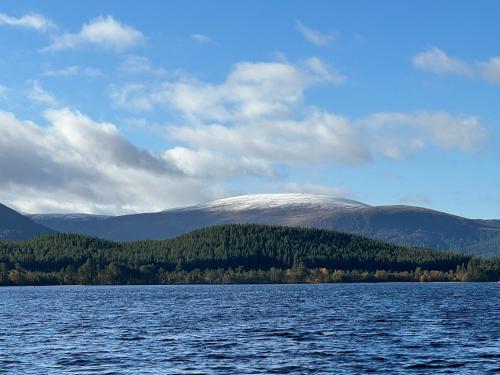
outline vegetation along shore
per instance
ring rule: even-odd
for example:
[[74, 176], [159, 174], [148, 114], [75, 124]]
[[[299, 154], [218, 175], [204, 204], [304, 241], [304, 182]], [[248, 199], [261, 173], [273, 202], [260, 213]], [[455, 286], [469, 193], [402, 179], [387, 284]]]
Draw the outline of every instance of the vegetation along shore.
[[209, 284], [242, 283], [302, 283], [419, 281], [498, 281], [500, 277], [500, 259], [480, 259], [471, 255], [400, 246], [355, 235], [329, 230], [259, 225], [248, 224], [244, 225], [233, 224], [204, 228], [172, 239], [157, 241], [114, 242], [76, 234], [55, 233], [20, 242], [0, 241], [0, 285], [119, 284]]

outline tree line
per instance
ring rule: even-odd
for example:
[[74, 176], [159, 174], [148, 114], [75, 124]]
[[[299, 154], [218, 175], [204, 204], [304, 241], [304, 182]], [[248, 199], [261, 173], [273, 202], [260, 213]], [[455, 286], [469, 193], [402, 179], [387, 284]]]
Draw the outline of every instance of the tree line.
[[498, 281], [500, 277], [500, 259], [482, 260], [469, 255], [399, 246], [350, 234], [321, 229], [284, 227], [248, 224], [244, 225], [233, 224], [200, 229], [172, 239], [157, 241], [142, 241], [119, 243], [76, 234], [56, 233], [20, 242], [0, 241], [0, 285], [102, 284], [249, 283], [290, 283], [406, 281]]

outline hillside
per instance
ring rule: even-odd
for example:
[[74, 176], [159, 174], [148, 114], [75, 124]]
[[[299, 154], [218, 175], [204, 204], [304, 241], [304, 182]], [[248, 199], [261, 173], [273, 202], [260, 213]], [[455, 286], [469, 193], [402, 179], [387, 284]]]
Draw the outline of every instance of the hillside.
[[4, 239], [17, 241], [31, 238], [35, 236], [51, 233], [54, 231], [39, 224], [11, 209], [4, 205], [0, 204], [0, 239]]
[[412, 281], [499, 280], [499, 261], [481, 261], [466, 255], [397, 246], [359, 236], [327, 230], [256, 225], [225, 225], [198, 230], [169, 240], [119, 243], [73, 234], [54, 234], [16, 243], [4, 241], [0, 243], [0, 275], [3, 284], [118, 283], [157, 283], [222, 282], [224, 277], [227, 282], [286, 282], [337, 281], [333, 274], [342, 272], [347, 279], [339, 281]]
[[246, 223], [321, 228], [337, 230], [358, 234], [398, 244], [472, 253], [483, 257], [500, 256], [500, 220], [473, 220], [423, 208], [407, 206], [370, 206], [363, 203], [336, 197], [307, 194], [261, 194], [235, 197], [213, 201], [205, 204], [169, 210], [161, 212], [108, 217], [88, 215], [84, 216], [64, 215], [31, 215], [33, 220], [56, 231], [71, 233], [78, 233], [118, 241], [130, 241], [148, 239], [167, 239], [199, 228], [224, 224]]

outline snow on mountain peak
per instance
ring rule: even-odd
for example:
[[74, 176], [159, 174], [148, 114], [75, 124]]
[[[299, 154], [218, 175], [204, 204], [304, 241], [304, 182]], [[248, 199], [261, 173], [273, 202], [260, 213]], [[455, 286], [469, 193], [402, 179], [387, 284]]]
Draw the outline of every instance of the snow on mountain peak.
[[301, 193], [287, 193], [285, 194], [252, 194], [220, 199], [192, 207], [199, 209], [205, 209], [213, 211], [237, 211], [255, 209], [284, 208], [302, 208], [353, 209], [366, 207], [370, 207], [363, 203], [348, 199], [325, 195], [321, 195]]

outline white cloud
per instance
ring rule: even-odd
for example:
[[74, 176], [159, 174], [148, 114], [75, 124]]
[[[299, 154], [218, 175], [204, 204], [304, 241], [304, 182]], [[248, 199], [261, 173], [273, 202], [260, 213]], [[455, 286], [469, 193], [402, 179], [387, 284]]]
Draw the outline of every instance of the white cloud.
[[326, 64], [320, 59], [316, 57], [311, 57], [306, 60], [304, 65], [309, 71], [318, 77], [319, 81], [337, 84], [343, 83], [347, 80], [346, 76], [342, 74], [335, 68]]
[[29, 89], [27, 97], [32, 101], [42, 104], [53, 105], [57, 105], [58, 101], [54, 96], [43, 88], [39, 82], [35, 80], [31, 83], [31, 87]]
[[116, 106], [135, 111], [147, 111], [157, 108], [168, 109], [174, 116], [173, 124], [166, 127], [166, 133], [170, 140], [182, 145], [169, 150], [166, 155], [172, 163], [191, 176], [225, 176], [236, 175], [239, 169], [241, 175], [257, 175], [265, 178], [278, 177], [277, 166], [315, 165], [333, 163], [359, 164], [369, 162], [374, 154], [381, 154], [389, 158], [398, 159], [422, 151], [428, 145], [468, 152], [477, 150], [486, 137], [486, 131], [475, 117], [454, 116], [444, 112], [378, 113], [356, 121], [304, 104], [304, 91], [317, 84], [340, 83], [344, 78], [318, 58], [311, 58], [299, 64], [292, 64], [287, 62], [255, 63], [244, 62], [234, 65], [222, 83], [212, 84], [200, 81], [192, 77], [150, 85], [143, 83], [133, 83], [113, 88], [112, 97]]
[[73, 65], [57, 69], [53, 69], [44, 71], [43, 74], [44, 76], [59, 77], [65, 77], [83, 75], [91, 77], [101, 76], [102, 72], [98, 69], [94, 68], [77, 66], [78, 65]]
[[412, 60], [414, 66], [419, 69], [429, 71], [436, 74], [452, 74], [464, 76], [469, 78], [478, 77], [488, 82], [497, 84], [500, 83], [500, 57], [495, 56], [488, 61], [482, 62], [468, 63], [460, 59], [450, 57], [441, 49], [435, 47], [433, 48], [415, 55]]
[[412, 59], [413, 64], [416, 68], [429, 71], [436, 74], [455, 74], [469, 77], [473, 75], [473, 69], [465, 62], [459, 59], [448, 56], [442, 49], [434, 47], [430, 49], [415, 55]]
[[488, 62], [478, 63], [479, 66], [481, 77], [485, 80], [492, 83], [500, 83], [500, 57], [492, 57]]
[[105, 17], [98, 17], [83, 25], [81, 29], [78, 33], [68, 33], [56, 36], [51, 44], [41, 51], [55, 51], [69, 49], [74, 49], [86, 46], [94, 46], [100, 48], [119, 52], [137, 45], [144, 41], [144, 37], [141, 32], [127, 25], [121, 23], [110, 16]]
[[161, 76], [166, 74], [165, 70], [161, 68], [155, 67], [147, 57], [141, 56], [131, 55], [127, 55], [123, 61], [120, 66], [120, 70], [126, 73], [131, 74], [151, 74], [157, 76]]
[[111, 94], [111, 98], [115, 107], [124, 108], [132, 112], [139, 112], [148, 111], [154, 108], [154, 104], [149, 96], [143, 94], [146, 88], [146, 84], [136, 83], [130, 83], [120, 87], [114, 86], [110, 87]]
[[211, 199], [218, 188], [217, 183], [213, 184], [214, 191], [206, 188], [206, 181], [188, 176], [180, 170], [166, 157], [137, 148], [128, 142], [113, 124], [96, 122], [78, 112], [67, 109], [48, 110], [43, 114], [49, 123], [45, 126], [19, 120], [11, 113], [0, 111], [0, 200], [6, 202], [25, 212], [87, 212], [118, 213], [154, 210]]
[[191, 149], [184, 147], [175, 147], [168, 150], [163, 154], [164, 158], [181, 170], [187, 175], [193, 177], [210, 178], [219, 179], [246, 176], [250, 175], [253, 176], [274, 177], [274, 172], [271, 165], [265, 161], [260, 159], [253, 159], [246, 157], [232, 157], [218, 150], [198, 149]]
[[310, 28], [306, 26], [301, 22], [297, 20], [296, 25], [297, 29], [304, 37], [307, 40], [311, 43], [317, 46], [323, 46], [328, 44], [335, 40], [336, 36], [335, 32], [331, 32], [324, 33]]
[[371, 156], [367, 146], [360, 141], [355, 130], [346, 118], [327, 113], [323, 113], [315, 110], [307, 114], [301, 119], [275, 119], [271, 121], [266, 119], [251, 121], [231, 126], [215, 125], [201, 125], [170, 127], [169, 134], [176, 139], [188, 144], [194, 149], [206, 149], [227, 155], [227, 159], [259, 162], [262, 170], [266, 171], [265, 177], [273, 168], [275, 163], [290, 165], [300, 165], [338, 162], [352, 164], [362, 163], [370, 160]]
[[192, 34], [191, 37], [198, 42], [202, 43], [206, 43], [215, 44], [215, 42], [213, 39], [206, 35], [202, 34]]
[[[78, 112], [63, 108], [45, 111], [43, 116], [48, 122], [42, 126], [29, 121], [21, 121], [11, 113], [0, 110], [0, 201], [7, 202], [23, 212], [67, 212], [120, 213], [152, 211], [204, 201], [227, 195], [229, 191], [221, 184], [225, 179], [232, 179], [236, 176], [254, 175], [273, 176], [273, 171], [265, 160], [252, 160], [248, 158], [233, 158], [218, 151], [175, 147], [156, 154], [134, 146], [121, 135], [117, 127], [110, 123], [97, 122]], [[280, 190], [310, 192], [329, 194], [343, 194], [343, 189], [290, 182], [280, 185]]]
[[467, 152], [472, 152], [476, 150], [486, 141], [487, 133], [476, 117], [453, 116], [445, 112], [432, 112], [423, 111], [414, 113], [401, 113], [393, 112], [377, 113], [359, 121], [370, 128], [367, 132], [380, 152], [389, 157], [397, 159], [401, 158], [407, 154], [412, 154], [422, 149], [429, 142], [437, 146]]
[[24, 15], [18, 18], [10, 16], [4, 13], [0, 13], [0, 25], [7, 25], [17, 27], [32, 29], [43, 32], [45, 32], [55, 28], [54, 23], [50, 20], [41, 15], [33, 13]]
[[300, 104], [304, 90], [309, 87], [319, 84], [339, 84], [346, 80], [344, 76], [317, 58], [310, 58], [304, 62], [296, 65], [286, 62], [243, 62], [236, 64], [228, 75], [225, 81], [220, 84], [207, 84], [190, 77], [174, 81], [165, 81], [157, 85], [147, 86], [142, 83], [136, 83], [112, 88], [112, 98], [116, 106], [136, 111], [151, 110], [156, 107], [168, 107], [188, 118], [200, 118], [205, 120], [230, 121], [266, 116], [280, 116], [292, 110], [294, 106]]
[[[251, 176], [258, 177], [257, 181], [281, 186], [282, 190], [336, 193], [335, 189], [311, 184], [282, 183], [290, 168], [312, 168], [322, 165], [348, 164], [353, 165], [371, 162], [377, 154], [396, 159], [421, 151], [430, 146], [467, 152], [478, 150], [488, 135], [476, 117], [454, 115], [444, 112], [383, 112], [353, 120], [307, 104], [304, 98], [306, 90], [318, 84], [335, 84], [341, 82], [338, 73], [319, 59], [312, 58], [296, 64], [285, 62], [244, 62], [234, 65], [225, 79], [218, 83], [209, 83], [187, 76], [111, 87], [112, 98], [116, 106], [138, 111], [147, 111], [158, 107], [168, 112], [170, 123], [161, 128], [171, 146], [155, 153], [139, 149], [124, 138], [114, 124], [97, 122], [78, 112], [65, 109], [45, 111], [44, 116], [48, 123], [41, 125], [17, 120], [13, 114], [0, 111], [0, 201], [6, 201], [25, 211], [75, 211], [115, 213], [157, 210], [205, 200], [226, 194], [229, 188]], [[38, 81], [32, 83], [32, 99], [45, 104], [55, 105], [55, 99], [43, 89]], [[148, 125], [142, 118], [135, 122], [145, 129]]]

